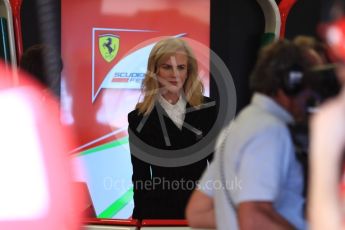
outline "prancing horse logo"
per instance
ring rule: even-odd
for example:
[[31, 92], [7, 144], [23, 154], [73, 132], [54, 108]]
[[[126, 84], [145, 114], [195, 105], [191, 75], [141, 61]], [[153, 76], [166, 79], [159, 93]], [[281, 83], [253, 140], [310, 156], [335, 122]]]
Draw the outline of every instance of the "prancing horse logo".
[[118, 52], [119, 48], [119, 37], [115, 35], [111, 34], [102, 34], [104, 35], [99, 35], [99, 49], [102, 56], [107, 62], [111, 62], [116, 56]]

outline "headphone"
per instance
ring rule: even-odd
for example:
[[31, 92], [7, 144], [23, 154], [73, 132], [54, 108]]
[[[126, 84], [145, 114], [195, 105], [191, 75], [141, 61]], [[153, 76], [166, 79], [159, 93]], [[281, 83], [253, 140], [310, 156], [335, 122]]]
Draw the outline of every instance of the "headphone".
[[305, 87], [305, 72], [302, 66], [297, 64], [295, 64], [291, 66], [286, 70], [284, 72], [283, 70], [280, 82], [280, 87], [284, 92], [286, 95], [291, 96], [295, 96], [299, 94]]

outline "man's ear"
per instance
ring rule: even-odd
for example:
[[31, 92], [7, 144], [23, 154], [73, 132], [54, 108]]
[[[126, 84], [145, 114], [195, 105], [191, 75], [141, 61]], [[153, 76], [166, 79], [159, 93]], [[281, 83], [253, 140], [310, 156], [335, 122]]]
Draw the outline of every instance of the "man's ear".
[[279, 88], [276, 93], [274, 97], [273, 97], [275, 101], [287, 110], [290, 111], [289, 109], [291, 104], [292, 98], [287, 95], [286, 94], [283, 90]]

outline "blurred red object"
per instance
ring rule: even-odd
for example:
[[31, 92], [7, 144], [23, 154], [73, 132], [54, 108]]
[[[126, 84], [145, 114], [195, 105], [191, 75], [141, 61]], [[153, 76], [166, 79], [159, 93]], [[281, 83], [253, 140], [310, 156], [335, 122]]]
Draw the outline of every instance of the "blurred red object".
[[1, 183], [0, 198], [0, 229], [21, 229], [32, 230], [47, 229], [51, 230], [70, 229], [80, 229], [81, 219], [80, 207], [83, 197], [75, 192], [72, 182], [72, 170], [69, 158], [68, 152], [75, 147], [73, 133], [60, 123], [59, 104], [52, 95], [45, 89], [25, 74], [21, 72], [16, 73], [0, 62], [0, 179]]
[[329, 50], [329, 57], [335, 62], [340, 61], [345, 63], [345, 18], [341, 18], [333, 22], [329, 23], [320, 24], [319, 29], [319, 33], [327, 43]]

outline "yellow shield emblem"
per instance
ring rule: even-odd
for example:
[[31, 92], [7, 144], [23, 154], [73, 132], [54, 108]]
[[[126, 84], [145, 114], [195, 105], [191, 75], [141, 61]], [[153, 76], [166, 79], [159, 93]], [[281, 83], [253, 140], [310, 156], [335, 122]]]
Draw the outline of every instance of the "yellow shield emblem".
[[111, 62], [116, 56], [118, 52], [119, 48], [119, 37], [115, 35], [109, 34], [99, 35], [99, 50], [102, 56], [107, 62]]

